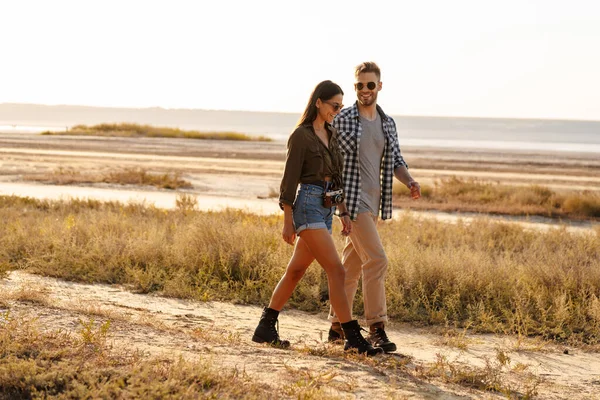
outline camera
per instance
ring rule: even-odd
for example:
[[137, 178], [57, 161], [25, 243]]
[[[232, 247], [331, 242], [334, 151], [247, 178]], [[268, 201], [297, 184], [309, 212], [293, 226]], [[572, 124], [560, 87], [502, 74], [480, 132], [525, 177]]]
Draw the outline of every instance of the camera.
[[343, 189], [338, 189], [340, 190], [325, 192], [323, 196], [323, 203], [324, 207], [330, 208], [334, 206], [343, 202], [345, 198], [344, 194]]

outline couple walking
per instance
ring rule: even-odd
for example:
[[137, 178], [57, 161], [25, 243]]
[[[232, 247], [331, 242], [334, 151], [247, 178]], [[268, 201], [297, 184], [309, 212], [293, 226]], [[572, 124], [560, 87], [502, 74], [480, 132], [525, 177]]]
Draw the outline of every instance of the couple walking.
[[[392, 184], [394, 176], [410, 189], [413, 198], [420, 198], [420, 186], [411, 176], [400, 151], [395, 123], [377, 104], [377, 96], [382, 87], [380, 68], [374, 62], [364, 62], [356, 67], [354, 88], [358, 99], [351, 107], [343, 108], [343, 90], [332, 81], [323, 81], [316, 86], [296, 128], [288, 139], [286, 163], [281, 184], [280, 205], [284, 212], [283, 240], [295, 247], [284, 275], [278, 283], [253, 335], [252, 341], [286, 347], [291, 343], [280, 338], [276, 326], [279, 313], [311, 263], [316, 259], [327, 274], [330, 304], [329, 319], [332, 323], [327, 339], [332, 342], [344, 342], [344, 349], [370, 355], [396, 351], [396, 345], [390, 341], [385, 331], [387, 316], [385, 285], [387, 259], [377, 229], [378, 216], [385, 220], [392, 217]], [[358, 322], [352, 318], [352, 305], [362, 272], [362, 280], [365, 316], [369, 329], [368, 337], [363, 337]], [[341, 261], [331, 237], [332, 218], [337, 209], [346, 241]]]

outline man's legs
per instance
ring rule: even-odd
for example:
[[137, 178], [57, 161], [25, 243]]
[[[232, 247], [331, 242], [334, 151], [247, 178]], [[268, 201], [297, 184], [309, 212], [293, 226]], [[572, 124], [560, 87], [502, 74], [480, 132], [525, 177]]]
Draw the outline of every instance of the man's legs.
[[363, 282], [363, 293], [366, 323], [370, 326], [378, 322], [387, 322], [387, 309], [385, 291], [385, 279], [388, 261], [377, 230], [377, 217], [367, 212], [359, 214], [356, 222], [353, 226], [352, 233], [353, 233], [352, 240], [363, 262], [362, 266]]
[[368, 325], [370, 333], [367, 339], [375, 346], [383, 348], [385, 352], [392, 352], [397, 350], [396, 344], [389, 340], [385, 331], [384, 326], [387, 321], [387, 310], [385, 288], [385, 280], [388, 262], [386, 255], [377, 230], [377, 217], [365, 212], [360, 219], [360, 226], [354, 239], [355, 243], [360, 243], [360, 250], [362, 258], [367, 261], [362, 264], [363, 278], [363, 292], [365, 311], [365, 317]]
[[[376, 228], [377, 218], [368, 212], [358, 214], [357, 220], [353, 222], [352, 231], [343, 250], [342, 262], [346, 271], [346, 277], [345, 292], [351, 307], [353, 303], [361, 273], [363, 274], [363, 293], [365, 309], [365, 317], [369, 325], [379, 322], [387, 322], [387, 312], [385, 294], [385, 275], [387, 268], [387, 259]], [[337, 323], [337, 318], [330, 308], [329, 320]]]
[[[387, 309], [385, 289], [385, 280], [388, 261], [377, 230], [377, 217], [367, 212], [358, 215], [357, 220], [353, 222], [352, 232], [344, 248], [342, 261], [346, 271], [346, 283], [345, 288], [347, 297], [351, 307], [353, 302], [361, 272], [363, 277], [363, 293], [365, 313], [365, 317], [371, 333], [370, 338], [387, 352], [396, 351], [396, 345], [388, 340], [383, 326], [387, 320]], [[329, 340], [338, 338], [332, 331], [341, 331], [336, 323], [338, 318], [330, 311], [329, 319], [333, 322]]]

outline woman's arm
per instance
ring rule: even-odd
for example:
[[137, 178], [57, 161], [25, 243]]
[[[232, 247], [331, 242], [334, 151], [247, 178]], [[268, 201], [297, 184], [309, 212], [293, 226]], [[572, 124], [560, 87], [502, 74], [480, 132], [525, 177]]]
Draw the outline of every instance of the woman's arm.
[[302, 172], [306, 148], [306, 144], [303, 137], [302, 132], [297, 129], [297, 130], [293, 132], [288, 141], [286, 160], [282, 179], [280, 187], [280, 195], [279, 202], [282, 209], [284, 204], [293, 205], [295, 199], [297, 188]]

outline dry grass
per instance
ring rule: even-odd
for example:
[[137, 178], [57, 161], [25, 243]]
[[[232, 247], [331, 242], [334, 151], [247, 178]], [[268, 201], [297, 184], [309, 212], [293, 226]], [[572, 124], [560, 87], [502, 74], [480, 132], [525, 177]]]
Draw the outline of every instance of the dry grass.
[[333, 390], [345, 392], [352, 392], [355, 385], [351, 377], [347, 378], [343, 376], [338, 369], [331, 369], [324, 371], [313, 371], [307, 368], [299, 368], [289, 365], [285, 365], [286, 371], [293, 382], [285, 386], [282, 391], [283, 393], [291, 398], [325, 398], [323, 397], [334, 398], [327, 394]]
[[0, 314], [0, 398], [46, 398], [50, 399], [67, 398], [134, 398], [170, 398], [187, 399], [210, 398], [242, 398], [259, 399], [268, 398], [270, 394], [266, 388], [251, 381], [237, 370], [227, 371], [215, 368], [209, 361], [189, 362], [181, 360], [147, 358], [138, 353], [131, 353], [124, 349], [116, 349], [109, 346], [110, 322], [97, 323], [93, 320], [81, 320], [76, 335], [61, 331], [42, 331], [34, 321], [10, 317], [8, 313]]
[[45, 306], [51, 306], [51, 301], [48, 290], [42, 287], [36, 286], [31, 286], [29, 287], [23, 287], [18, 290], [13, 292], [9, 291], [3, 291], [0, 295], [0, 300], [4, 305], [8, 306], [11, 301], [15, 301]]
[[100, 173], [83, 173], [80, 171], [62, 167], [49, 173], [26, 175], [22, 178], [27, 181], [34, 181], [62, 185], [78, 184], [101, 183], [124, 185], [152, 186], [164, 189], [174, 189], [191, 188], [192, 184], [188, 181], [182, 179], [180, 173], [151, 173], [139, 168], [132, 168], [115, 171]]
[[83, 125], [73, 126], [69, 131], [47, 131], [40, 133], [43, 135], [72, 135], [83, 136], [87, 135], [92, 136], [133, 137], [155, 137], [178, 138], [213, 140], [257, 141], [272, 141], [272, 139], [262, 136], [258, 137], [236, 132], [203, 132], [191, 130], [183, 130], [176, 128], [163, 127], [126, 123], [106, 123], [91, 126]]
[[441, 335], [439, 339], [434, 342], [436, 345], [445, 346], [456, 348], [462, 350], [467, 350], [469, 345], [473, 341], [467, 337], [468, 330], [468, 326], [460, 331], [455, 329], [445, 329], [445, 332]]
[[[168, 296], [206, 300], [224, 300], [239, 303], [266, 304], [291, 255], [292, 247], [283, 244], [280, 238], [281, 216], [258, 216], [237, 211], [213, 212], [195, 212], [193, 199], [182, 201], [180, 209], [171, 211], [138, 204], [103, 203], [91, 200], [51, 201], [2, 196], [0, 200], [0, 264], [12, 269], [23, 268], [36, 273], [84, 282], [124, 283], [141, 292], [159, 292]], [[524, 230], [518, 226], [479, 219], [469, 224], [444, 224], [437, 221], [423, 221], [407, 216], [401, 220], [381, 225], [380, 233], [389, 258], [387, 285], [388, 314], [396, 321], [461, 328], [482, 332], [512, 333], [568, 343], [586, 343], [592, 345], [600, 344], [600, 237], [596, 231], [576, 235], [561, 228], [542, 232]], [[309, 269], [290, 300], [289, 306], [308, 311], [325, 311], [328, 305], [320, 301], [319, 292], [325, 278], [317, 266]], [[339, 222], [335, 221], [334, 236], [339, 249], [342, 244]], [[360, 291], [354, 304], [357, 315], [362, 315], [362, 299]]]
[[462, 179], [455, 177], [438, 180], [434, 186], [422, 185], [422, 199], [417, 202], [411, 201], [408, 189], [396, 182], [394, 189], [395, 198], [393, 204], [407, 208], [489, 213], [513, 215], [537, 215], [553, 217], [600, 220], [600, 192], [583, 191], [559, 193], [542, 186], [512, 186], [472, 179]]
[[54, 305], [55, 308], [67, 310], [83, 314], [89, 317], [100, 317], [100, 318], [112, 321], [121, 321], [130, 322], [132, 319], [130, 315], [123, 313], [123, 312], [112, 307], [101, 306], [96, 304], [82, 304], [78, 301], [74, 301], [66, 304], [58, 305]]
[[[449, 383], [457, 384], [469, 388], [501, 394], [510, 399], [520, 399], [524, 400], [536, 398], [540, 380], [530, 373], [525, 372], [528, 367], [521, 364], [512, 367], [510, 358], [504, 352], [497, 350], [495, 359], [486, 358], [484, 367], [477, 367], [450, 360], [444, 354], [437, 354], [437, 361], [431, 364], [420, 368], [419, 372], [422, 377], [437, 378]], [[524, 383], [512, 381], [510, 377], [511, 371], [518, 371], [521, 376], [526, 378]]]

